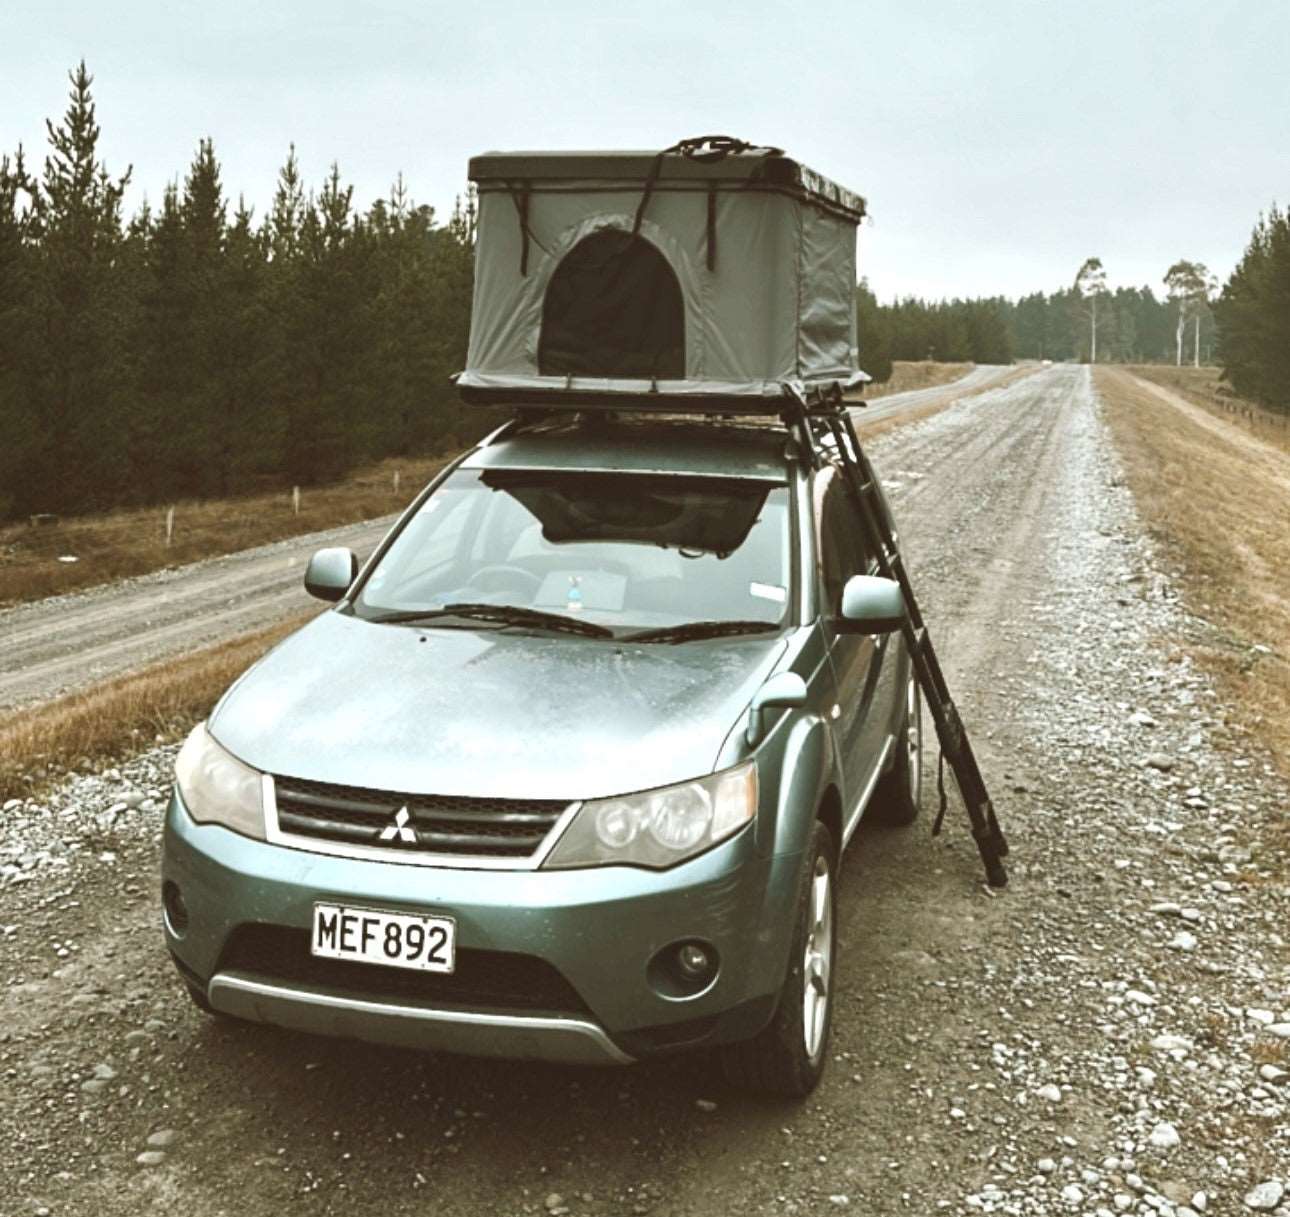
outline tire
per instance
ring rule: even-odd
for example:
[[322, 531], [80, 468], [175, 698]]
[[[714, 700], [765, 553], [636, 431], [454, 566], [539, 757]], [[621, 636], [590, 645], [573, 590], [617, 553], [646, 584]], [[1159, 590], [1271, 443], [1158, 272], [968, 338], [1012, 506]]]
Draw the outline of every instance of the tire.
[[873, 794], [865, 816], [879, 824], [890, 826], [905, 826], [914, 822], [919, 814], [922, 782], [921, 733], [921, 696], [916, 677], [911, 670], [907, 678], [905, 713], [897, 735], [890, 768], [880, 779]]
[[825, 1069], [830, 1038], [836, 952], [836, 857], [834, 841], [826, 825], [816, 821], [805, 856], [796, 903], [796, 918], [788, 970], [772, 1021], [753, 1039], [727, 1046], [722, 1053], [722, 1066], [727, 1082], [744, 1090], [803, 1099], [815, 1089]]

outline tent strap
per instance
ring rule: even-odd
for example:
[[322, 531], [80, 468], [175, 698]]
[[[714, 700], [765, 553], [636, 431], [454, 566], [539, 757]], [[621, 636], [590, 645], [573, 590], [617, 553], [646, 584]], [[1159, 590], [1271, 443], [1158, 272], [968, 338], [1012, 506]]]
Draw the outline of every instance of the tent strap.
[[[766, 157], [782, 155], [782, 149], [756, 145], [726, 135], [706, 135], [682, 140], [658, 153], [653, 160], [645, 182], [632, 229], [632, 239], [638, 238], [645, 213], [661, 170], [664, 158], [669, 154], [678, 153], [687, 158], [706, 164], [723, 160], [726, 156], [760, 149]], [[710, 186], [708, 203], [707, 262], [709, 272], [715, 268], [715, 186]]]
[[717, 194], [715, 185], [711, 185], [708, 192], [707, 204], [706, 262], [709, 273], [715, 271], [716, 261], [716, 216]]
[[529, 224], [529, 202], [531, 191], [531, 183], [525, 182], [517, 186], [507, 182], [506, 188], [516, 207], [521, 238], [520, 275], [526, 278], [528, 271], [529, 246], [530, 240], [546, 253], [551, 253], [534, 235]]

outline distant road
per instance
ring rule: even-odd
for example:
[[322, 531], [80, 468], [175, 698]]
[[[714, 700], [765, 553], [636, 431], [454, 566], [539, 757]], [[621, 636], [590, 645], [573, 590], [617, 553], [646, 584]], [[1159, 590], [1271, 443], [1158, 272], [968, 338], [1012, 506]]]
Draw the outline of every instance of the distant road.
[[[35, 703], [276, 622], [319, 605], [302, 590], [303, 570], [311, 552], [325, 545], [346, 545], [367, 557], [396, 518], [389, 516], [307, 535], [84, 592], [31, 603], [0, 611], [0, 710]], [[978, 367], [953, 383], [881, 397], [857, 412], [857, 419], [866, 422], [937, 401], [982, 392], [1011, 371], [1003, 367]]]
[[1015, 366], [999, 365], [978, 365], [961, 378], [948, 383], [874, 398], [856, 412], [856, 421], [864, 423], [879, 420], [915, 407], [940, 401], [944, 399], [974, 394], [994, 386], [1015, 370]]

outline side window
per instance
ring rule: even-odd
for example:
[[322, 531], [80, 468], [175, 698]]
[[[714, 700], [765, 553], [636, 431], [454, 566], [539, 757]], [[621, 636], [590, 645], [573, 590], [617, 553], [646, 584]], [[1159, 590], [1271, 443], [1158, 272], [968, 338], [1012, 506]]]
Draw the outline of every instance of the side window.
[[815, 496], [821, 591], [824, 607], [828, 615], [835, 616], [840, 612], [842, 587], [851, 575], [867, 573], [870, 561], [854, 502], [843, 478], [831, 467], [817, 474]]

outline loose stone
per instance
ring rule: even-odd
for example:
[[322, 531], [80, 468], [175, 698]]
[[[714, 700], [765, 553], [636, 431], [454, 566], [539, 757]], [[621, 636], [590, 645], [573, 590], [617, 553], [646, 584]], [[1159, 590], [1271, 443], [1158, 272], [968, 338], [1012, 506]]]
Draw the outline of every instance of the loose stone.
[[1247, 1208], [1258, 1211], [1270, 1211], [1276, 1208], [1284, 1193], [1284, 1188], [1280, 1181], [1274, 1179], [1262, 1182], [1245, 1195], [1244, 1203]]
[[1181, 1141], [1179, 1134], [1173, 1125], [1163, 1121], [1153, 1129], [1148, 1138], [1150, 1143], [1154, 1146], [1161, 1149], [1171, 1149], [1177, 1147]]

